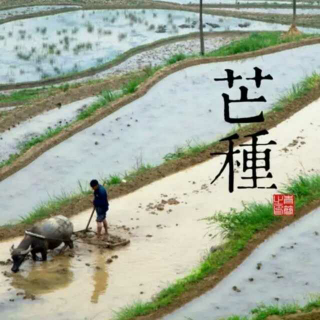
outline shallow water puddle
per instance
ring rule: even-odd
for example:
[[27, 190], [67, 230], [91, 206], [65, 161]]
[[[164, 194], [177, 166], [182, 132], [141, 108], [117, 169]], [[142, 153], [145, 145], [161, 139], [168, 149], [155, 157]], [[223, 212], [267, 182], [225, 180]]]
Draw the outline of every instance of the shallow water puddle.
[[[45, 133], [47, 131], [65, 125], [74, 120], [81, 111], [84, 110], [94, 102], [98, 100], [98, 97], [91, 97], [78, 101], [50, 110], [23, 122], [8, 130], [0, 134], [0, 161], [7, 160], [10, 156], [10, 155], [18, 152], [21, 145], [26, 141]], [[0, 111], [2, 111], [2, 107]]]
[[[320, 53], [320, 45], [311, 45], [241, 61], [212, 63], [188, 68], [170, 75], [151, 88], [146, 95], [124, 107], [90, 127], [80, 132], [46, 152], [26, 167], [0, 183], [0, 224], [6, 223], [28, 213], [42, 202], [47, 201], [54, 195], [59, 195], [63, 192], [71, 192], [76, 190], [79, 180], [87, 184], [95, 175], [97, 178], [114, 174], [121, 174], [133, 168], [142, 157], [143, 163], [156, 165], [162, 162], [165, 155], [174, 151], [177, 146], [185, 145], [187, 141], [194, 142], [212, 142], [220, 136], [229, 132], [234, 126], [224, 121], [222, 93], [227, 93], [236, 100], [239, 96], [239, 89], [237, 85], [230, 89], [224, 81], [214, 81], [214, 78], [222, 78], [226, 76], [225, 69], [232, 69], [237, 74], [241, 74], [243, 78], [254, 76], [254, 67], [259, 67], [266, 74], [271, 74], [274, 81], [263, 82], [259, 91], [255, 86], [254, 81], [244, 81], [250, 95], [257, 97], [263, 93], [267, 102], [230, 106], [231, 117], [251, 117], [271, 108], [273, 103], [292, 86], [313, 72], [320, 72], [320, 62], [317, 58]], [[284, 69], [283, 60], [288, 61]]]
[[17, 108], [16, 106], [11, 106], [13, 107], [2, 107], [0, 108], [0, 112], [5, 111], [11, 111]]
[[[106, 292], [108, 285], [108, 275], [109, 264], [105, 263], [109, 256], [109, 252], [96, 250], [95, 247], [82, 244], [76, 244], [76, 248], [74, 254], [67, 250], [62, 256], [55, 252], [48, 254], [48, 262], [38, 262], [34, 263], [31, 259], [25, 261], [21, 268], [22, 271], [16, 274], [12, 274], [10, 270], [11, 266], [1, 267], [0, 282], [2, 284], [0, 290], [0, 297], [1, 315], [7, 319], [15, 319], [19, 313], [19, 319], [29, 319], [33, 316], [39, 316], [39, 307], [42, 306], [41, 315], [49, 319], [55, 319], [59, 318], [64, 319], [91, 319], [79, 316], [84, 313], [80, 305], [92, 305], [91, 314], [94, 314], [92, 310]], [[0, 257], [9, 257], [7, 252], [1, 250]], [[46, 306], [44, 311], [43, 308], [44, 304]]]
[[[69, 12], [45, 17], [41, 17], [6, 23], [0, 26], [0, 44], [3, 48], [0, 60], [0, 65], [9, 66], [0, 69], [0, 83], [14, 83], [35, 81], [72, 72], [77, 72], [106, 63], [125, 51], [144, 44], [150, 43], [169, 36], [187, 34], [193, 32], [198, 29], [198, 13], [162, 10], [142, 10], [96, 10]], [[248, 31], [261, 30], [288, 30], [288, 25], [275, 24], [236, 18], [204, 15], [204, 21], [206, 25], [205, 31], [244, 30]], [[318, 29], [306, 28], [300, 28], [302, 32], [317, 33]]]
[[0, 19], [5, 19], [11, 17], [22, 15], [30, 14], [34, 13], [43, 12], [68, 8], [81, 8], [81, 6], [71, 5], [61, 5], [59, 6], [40, 6], [24, 7], [12, 9], [4, 10], [0, 10]]
[[[290, 226], [283, 229], [262, 244], [234, 271], [213, 289], [162, 319], [168, 320], [190, 318], [196, 320], [216, 320], [233, 315], [248, 315], [251, 310], [261, 303], [268, 305], [273, 304], [281, 305], [296, 302], [302, 305], [306, 304], [311, 294], [320, 294], [320, 284], [317, 280], [320, 275], [319, 264], [320, 260], [319, 255], [320, 250], [319, 237], [320, 208]], [[260, 262], [262, 264], [261, 269], [256, 268]], [[232, 290], [235, 285], [240, 292]]]

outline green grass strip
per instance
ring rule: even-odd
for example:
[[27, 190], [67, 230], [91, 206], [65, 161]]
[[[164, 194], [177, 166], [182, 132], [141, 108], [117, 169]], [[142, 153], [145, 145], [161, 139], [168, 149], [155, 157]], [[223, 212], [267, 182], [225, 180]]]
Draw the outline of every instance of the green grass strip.
[[39, 136], [34, 137], [27, 141], [23, 142], [18, 145], [19, 153], [14, 154], [10, 155], [9, 159], [0, 162], [0, 169], [6, 166], [11, 164], [23, 154], [31, 148], [36, 145], [47, 140], [48, 139], [56, 135], [69, 126], [70, 125], [64, 125], [66, 126], [61, 126], [54, 129], [49, 129], [44, 133]]
[[320, 37], [316, 34], [302, 34], [297, 36], [289, 37], [281, 37], [282, 32], [253, 32], [250, 36], [231, 43], [227, 45], [223, 46], [218, 49], [206, 54], [207, 57], [219, 57], [232, 55], [259, 50], [265, 48], [278, 45], [315, 37]]
[[[51, 197], [48, 202], [44, 202], [38, 205], [34, 210], [24, 217], [20, 217], [20, 224], [32, 224], [42, 219], [47, 218], [57, 213], [62, 208], [65, 206], [80, 200], [91, 194], [92, 194], [92, 190], [89, 186], [88, 182], [84, 184], [78, 181], [79, 191], [72, 193], [63, 193], [58, 196]], [[130, 172], [126, 172], [122, 175], [111, 175], [108, 177], [98, 177], [101, 184], [108, 188], [119, 184], [123, 182], [129, 182], [134, 180], [138, 176], [143, 173], [144, 173], [153, 168], [154, 167], [148, 164], [144, 164], [140, 161]]]
[[6, 95], [0, 94], [0, 101], [1, 103], [5, 103], [22, 102], [31, 101], [39, 97], [40, 93], [44, 91], [41, 89], [28, 89], [24, 90], [16, 91], [9, 95]]
[[[129, 320], [135, 317], [146, 315], [161, 308], [170, 304], [182, 293], [188, 290], [192, 284], [198, 282], [207, 276], [215, 273], [227, 262], [245, 248], [248, 242], [252, 238], [254, 234], [269, 227], [273, 223], [282, 218], [273, 215], [273, 208], [270, 202], [266, 204], [252, 203], [245, 205], [243, 210], [239, 211], [233, 210], [229, 213], [222, 213], [220, 212], [213, 216], [206, 219], [209, 224], [218, 223], [223, 231], [226, 242], [223, 246], [223, 250], [218, 250], [208, 255], [200, 265], [196, 268], [187, 276], [175, 282], [155, 296], [153, 300], [149, 302], [137, 302], [132, 305], [126, 307], [115, 313], [114, 320]], [[300, 176], [282, 189], [282, 193], [292, 192], [295, 196], [296, 204], [296, 208], [300, 208], [314, 200], [320, 199], [320, 175], [313, 175], [309, 176]], [[256, 318], [260, 320], [265, 318]], [[232, 318], [233, 320], [238, 318]]]
[[295, 314], [301, 312], [307, 313], [320, 308], [320, 297], [318, 294], [313, 297], [309, 298], [309, 302], [304, 306], [302, 307], [295, 303], [291, 304], [280, 305], [276, 304], [272, 305], [265, 305], [263, 304], [252, 310], [251, 311], [252, 316], [239, 316], [235, 315], [227, 318], [222, 318], [219, 320], [265, 320], [271, 316], [285, 316]]

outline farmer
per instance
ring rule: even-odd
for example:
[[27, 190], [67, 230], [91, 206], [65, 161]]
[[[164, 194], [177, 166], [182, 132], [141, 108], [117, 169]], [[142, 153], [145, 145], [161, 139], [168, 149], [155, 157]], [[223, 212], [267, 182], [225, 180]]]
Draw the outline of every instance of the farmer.
[[90, 185], [94, 191], [94, 197], [93, 204], [96, 209], [97, 215], [97, 220], [96, 218], [97, 226], [97, 238], [100, 238], [102, 229], [102, 224], [103, 224], [105, 231], [105, 235], [107, 238], [108, 234], [108, 227], [106, 219], [106, 214], [109, 208], [108, 197], [106, 189], [101, 185], [99, 183], [97, 180], [91, 180]]

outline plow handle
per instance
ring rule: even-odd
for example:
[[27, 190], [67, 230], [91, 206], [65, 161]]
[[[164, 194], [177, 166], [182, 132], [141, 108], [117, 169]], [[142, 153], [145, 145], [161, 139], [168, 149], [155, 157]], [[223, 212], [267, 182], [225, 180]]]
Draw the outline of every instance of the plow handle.
[[94, 207], [90, 218], [86, 227], [85, 231], [88, 231], [89, 226], [92, 219], [93, 215], [95, 211], [95, 207]]

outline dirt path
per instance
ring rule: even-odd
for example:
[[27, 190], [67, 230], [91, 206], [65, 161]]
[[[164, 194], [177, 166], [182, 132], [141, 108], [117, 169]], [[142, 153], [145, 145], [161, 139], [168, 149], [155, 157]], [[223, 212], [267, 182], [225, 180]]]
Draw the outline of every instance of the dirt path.
[[[42, 316], [49, 320], [91, 318], [95, 316], [97, 320], [110, 319], [114, 311], [137, 300], [146, 301], [177, 278], [187, 275], [212, 245], [221, 243], [220, 237], [211, 238], [218, 230], [214, 228], [208, 230], [206, 222], [200, 219], [219, 211], [228, 212], [231, 208], [242, 209], [242, 202], [265, 202], [276, 191], [256, 189], [251, 191], [236, 189], [234, 193], [228, 192], [228, 172], [224, 173], [214, 185], [210, 183], [223, 163], [225, 157], [218, 157], [155, 182], [130, 194], [110, 201], [109, 222], [115, 232], [129, 235], [131, 242], [129, 246], [118, 251], [100, 253], [94, 249], [78, 244], [74, 256], [53, 257], [52, 264], [25, 262], [22, 273], [12, 276], [0, 273], [0, 299], [3, 303], [2, 315], [6, 316], [13, 313], [22, 320], [37, 316], [41, 304]], [[291, 178], [303, 173], [311, 173], [319, 169], [320, 151], [316, 151], [318, 143], [317, 137], [320, 130], [317, 110], [320, 106], [319, 99], [270, 131], [266, 141], [275, 140], [278, 144], [272, 147], [271, 162], [272, 182], [280, 187]], [[148, 318], [155, 318], [168, 312], [206, 291], [230, 272], [249, 255], [252, 250], [268, 236], [304, 214], [310, 209], [320, 205], [318, 201], [292, 219], [284, 219], [272, 228], [258, 235], [238, 257], [234, 259], [217, 275], [202, 282], [171, 306]], [[83, 229], [92, 211], [88, 210], [72, 218], [76, 230]], [[0, 244], [0, 261], [6, 261], [11, 243], [18, 244], [19, 238]], [[49, 285], [59, 269], [61, 274], [60, 281], [55, 288]], [[26, 292], [35, 296], [35, 300], [22, 299]], [[10, 265], [0, 266], [2, 272], [8, 272]], [[271, 181], [260, 183], [266, 187]], [[78, 299], [69, 299], [75, 294]], [[113, 262], [105, 263], [110, 257]], [[124, 226], [118, 230], [114, 226]], [[131, 277], [127, 277], [129, 268]], [[80, 312], [79, 303], [83, 306]], [[288, 132], [285, 137], [282, 132]], [[111, 257], [116, 254], [118, 258]], [[16, 295], [20, 292], [22, 296]]]

